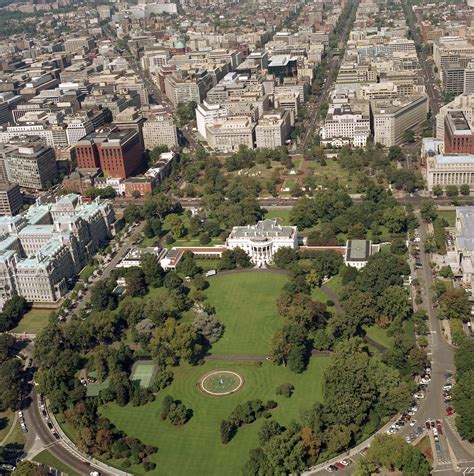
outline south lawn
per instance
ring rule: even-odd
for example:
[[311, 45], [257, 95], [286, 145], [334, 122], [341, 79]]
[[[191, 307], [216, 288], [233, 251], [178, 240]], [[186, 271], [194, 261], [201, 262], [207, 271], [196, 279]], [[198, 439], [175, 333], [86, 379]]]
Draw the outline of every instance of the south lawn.
[[283, 319], [279, 316], [276, 306], [276, 302], [282, 288], [287, 280], [286, 276], [270, 272], [259, 272], [252, 271], [241, 273], [218, 275], [209, 279], [210, 286], [206, 293], [209, 303], [216, 308], [216, 318], [225, 325], [225, 331], [223, 336], [212, 348], [212, 354], [240, 355], [244, 354], [265, 355], [269, 354], [271, 338], [275, 331], [283, 325]]
[[[296, 374], [283, 367], [279, 367], [267, 361], [260, 365], [254, 362], [243, 363], [220, 361], [207, 361], [204, 365], [192, 367], [186, 364], [175, 369], [175, 379], [171, 386], [158, 393], [156, 401], [141, 407], [130, 406], [122, 407], [112, 403], [101, 407], [101, 412], [106, 416], [120, 429], [130, 435], [141, 439], [144, 443], [158, 446], [158, 452], [151, 460], [157, 463], [157, 468], [148, 474], [180, 476], [189, 475], [240, 475], [242, 466], [247, 462], [249, 450], [258, 447], [258, 431], [263, 421], [262, 419], [240, 428], [230, 444], [223, 445], [220, 440], [219, 427], [222, 420], [228, 416], [237, 405], [251, 399], [272, 400], [278, 401], [278, 407], [272, 411], [272, 418], [283, 424], [300, 420], [300, 410], [309, 408], [316, 400], [322, 401], [321, 383], [323, 370], [328, 366], [330, 358], [325, 357], [312, 358], [308, 368], [303, 374]], [[244, 387], [237, 393], [223, 397], [213, 397], [203, 394], [197, 384], [200, 377], [207, 372], [214, 369], [229, 369], [239, 372], [245, 379]], [[184, 427], [176, 427], [160, 419], [161, 404], [165, 395], [171, 395], [193, 410], [193, 417]], [[275, 390], [278, 385], [289, 382], [295, 386], [295, 392], [290, 399], [276, 395]]]
[[[230, 443], [224, 446], [220, 440], [220, 423], [240, 404], [252, 399], [275, 400], [279, 406], [272, 411], [272, 418], [285, 425], [300, 420], [300, 412], [322, 398], [322, 376], [330, 361], [330, 357], [315, 357], [311, 359], [307, 370], [301, 374], [296, 374], [284, 367], [277, 366], [270, 362], [244, 361], [238, 357], [247, 354], [268, 355], [272, 334], [283, 325], [283, 320], [278, 314], [275, 303], [287, 277], [278, 273], [249, 271], [240, 273], [219, 274], [209, 279], [210, 287], [206, 291], [208, 302], [216, 308], [216, 317], [226, 325], [224, 336], [210, 349], [213, 355], [222, 354], [222, 360], [206, 360], [204, 364], [193, 366], [185, 364], [173, 369], [175, 378], [171, 386], [158, 393], [155, 401], [141, 407], [107, 404], [100, 409], [117, 427], [127, 433], [159, 448], [151, 460], [157, 463], [157, 468], [148, 474], [180, 476], [189, 475], [240, 475], [251, 449], [258, 447], [258, 432], [263, 420], [241, 427]], [[198, 381], [206, 372], [229, 369], [240, 373], [245, 380], [241, 390], [228, 396], [213, 397], [203, 393], [198, 386]], [[162, 402], [166, 395], [170, 395], [194, 411], [191, 420], [182, 427], [176, 427], [160, 418]], [[290, 399], [276, 395], [275, 389], [284, 382], [295, 385], [295, 392]], [[132, 471], [141, 474], [142, 468], [131, 467]], [[120, 461], [111, 461], [112, 464], [120, 465]]]

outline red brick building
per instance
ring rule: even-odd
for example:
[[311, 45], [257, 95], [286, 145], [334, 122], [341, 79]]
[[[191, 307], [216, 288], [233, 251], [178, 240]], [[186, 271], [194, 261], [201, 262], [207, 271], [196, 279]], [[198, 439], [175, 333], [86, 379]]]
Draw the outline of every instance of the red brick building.
[[463, 112], [459, 111], [449, 111], [445, 118], [445, 128], [444, 149], [444, 153], [474, 154], [474, 133], [471, 128], [469, 123], [465, 117]]
[[82, 169], [100, 168], [105, 176], [125, 178], [132, 176], [140, 170], [144, 163], [143, 155], [144, 151], [138, 132], [134, 130], [129, 130], [107, 129], [107, 130], [91, 133], [79, 141], [76, 146], [76, 151], [78, 167]]

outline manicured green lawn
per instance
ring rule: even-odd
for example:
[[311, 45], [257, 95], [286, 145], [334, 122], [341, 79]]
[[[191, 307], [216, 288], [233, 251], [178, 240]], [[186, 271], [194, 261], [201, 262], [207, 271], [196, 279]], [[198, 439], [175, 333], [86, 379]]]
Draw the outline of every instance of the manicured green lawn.
[[80, 273], [79, 276], [79, 278], [85, 281], [91, 276], [95, 269], [95, 267], [90, 265], [86, 265]]
[[325, 284], [325, 285], [336, 293], [339, 294], [342, 289], [343, 285], [342, 284], [342, 280], [341, 276], [337, 275], [328, 280]]
[[291, 225], [290, 219], [290, 215], [291, 209], [271, 209], [266, 213], [265, 218], [266, 219], [277, 219], [279, 225]]
[[209, 303], [216, 308], [216, 318], [225, 325], [225, 331], [223, 336], [212, 348], [212, 354], [251, 354], [266, 355], [270, 350], [270, 343], [273, 333], [283, 325], [283, 319], [277, 314], [276, 301], [283, 286], [287, 280], [286, 276], [269, 272], [251, 272], [235, 273], [237, 274], [218, 275], [209, 279], [210, 286], [206, 292]]
[[60, 461], [52, 454], [48, 450], [44, 450], [32, 459], [38, 463], [44, 464], [52, 468], [56, 469], [69, 476], [79, 476], [79, 474], [69, 468]]
[[387, 348], [390, 348], [393, 344], [393, 338], [387, 335], [387, 330], [383, 329], [376, 325], [371, 326], [364, 326], [364, 330], [366, 331], [367, 336]]
[[53, 310], [36, 309], [32, 309], [23, 316], [17, 327], [12, 330], [12, 332], [17, 333], [37, 334], [46, 327], [49, 321], [49, 315]]
[[453, 227], [455, 226], [456, 213], [455, 210], [446, 210], [442, 211], [437, 211], [438, 216], [446, 219], [448, 223], [448, 226]]
[[1, 412], [0, 413], [0, 442], [5, 438], [9, 431], [11, 427], [14, 417], [14, 412], [13, 412], [9, 409], [5, 410], [7, 411]]
[[319, 287], [314, 287], [311, 294], [313, 300], [319, 301], [325, 303], [326, 303], [326, 301], [330, 299]]
[[10, 444], [14, 444], [22, 446], [24, 446], [24, 445], [26, 441], [25, 433], [22, 431], [19, 420], [15, 425], [14, 429], [10, 435], [5, 442], [4, 446], [6, 446]]
[[[321, 384], [323, 371], [328, 366], [330, 358], [312, 358], [309, 367], [303, 374], [296, 374], [283, 367], [279, 367], [265, 361], [261, 367], [255, 363], [240, 363], [208, 361], [202, 366], [183, 365], [175, 369], [175, 379], [171, 386], [159, 393], [156, 401], [141, 407], [130, 406], [122, 407], [112, 403], [102, 407], [101, 412], [106, 416], [119, 428], [129, 435], [142, 439], [144, 443], [158, 446], [158, 453], [151, 458], [157, 464], [157, 469], [147, 474], [178, 476], [185, 475], [228, 476], [241, 474], [241, 468], [248, 458], [248, 451], [259, 446], [257, 434], [263, 420], [241, 427], [231, 442], [226, 445], [221, 444], [219, 430], [220, 422], [229, 415], [237, 405], [251, 399], [272, 400], [278, 401], [278, 407], [272, 411], [272, 418], [285, 425], [300, 419], [300, 411], [309, 407], [317, 400], [322, 400]], [[239, 372], [246, 379], [242, 389], [236, 393], [225, 397], [214, 397], [203, 394], [199, 389], [197, 383], [202, 374], [214, 369], [227, 369]], [[160, 420], [161, 404], [165, 395], [171, 395], [193, 410], [193, 416], [187, 424], [180, 428]], [[275, 390], [278, 385], [289, 382], [295, 386], [295, 392], [290, 399], [275, 395]]]

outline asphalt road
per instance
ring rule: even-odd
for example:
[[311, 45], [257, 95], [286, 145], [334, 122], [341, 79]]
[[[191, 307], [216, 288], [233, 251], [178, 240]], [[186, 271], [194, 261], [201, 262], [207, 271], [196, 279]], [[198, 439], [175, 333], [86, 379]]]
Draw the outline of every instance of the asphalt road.
[[[297, 150], [299, 153], [303, 153], [306, 149], [316, 130], [319, 126], [318, 110], [323, 101], [327, 100], [329, 92], [330, 92], [334, 83], [333, 73], [339, 70], [343, 60], [342, 56], [337, 57], [328, 58], [329, 66], [326, 76], [326, 80], [313, 103], [309, 105], [309, 111], [311, 119], [305, 123], [306, 132]], [[343, 30], [339, 36], [338, 47], [340, 49], [345, 47], [348, 35], [353, 22], [350, 21], [350, 15], [349, 18], [345, 25]], [[354, 4], [353, 8], [357, 8], [357, 4]]]
[[36, 444], [38, 439], [40, 439], [45, 448], [58, 459], [74, 471], [82, 475], [89, 475], [91, 471], [99, 471], [101, 475], [112, 476], [114, 474], [105, 472], [101, 469], [95, 467], [95, 466], [85, 462], [69, 451], [60, 440], [58, 440], [53, 436], [41, 414], [38, 404], [37, 394], [34, 388], [31, 394], [32, 402], [28, 408], [23, 411], [27, 427], [29, 430], [27, 434], [26, 450]]
[[[439, 111], [441, 100], [439, 94], [435, 88], [436, 80], [431, 64], [428, 59], [427, 55], [421, 50], [418, 54], [419, 62], [422, 70], [426, 91], [429, 97], [430, 109], [434, 118]], [[413, 12], [411, 3], [405, 1], [404, 4], [405, 14], [412, 38], [415, 42], [421, 45], [422, 41], [418, 32], [416, 25], [416, 18], [414, 12]]]
[[[144, 227], [146, 222], [141, 222], [131, 233], [118, 250], [116, 254], [109, 263], [104, 269], [102, 275], [96, 280], [104, 279], [108, 278], [119, 262], [125, 256], [129, 249], [133, 246], [132, 242], [136, 240], [141, 233]], [[86, 305], [86, 303], [90, 301], [90, 292], [87, 292], [83, 298], [78, 304], [74, 312], [77, 313]]]
[[421, 240], [420, 251], [420, 259], [422, 263], [422, 268], [418, 270], [418, 278], [422, 287], [423, 307], [428, 314], [431, 334], [429, 351], [432, 364], [432, 379], [429, 385], [428, 390], [416, 418], [421, 423], [429, 419], [438, 419], [442, 421], [443, 435], [439, 435], [445, 462], [436, 466], [435, 471], [441, 473], [452, 474], [453, 470], [464, 469], [474, 467], [474, 451], [468, 451], [466, 446], [451, 428], [451, 424], [446, 415], [446, 406], [444, 402], [443, 387], [446, 382], [446, 374], [455, 374], [454, 355], [454, 349], [445, 339], [442, 334], [441, 323], [437, 315], [437, 308], [433, 307], [434, 295], [431, 289], [434, 282], [430, 264], [430, 256], [425, 253], [422, 245], [427, 237], [427, 224], [418, 216], [420, 223], [419, 231]]

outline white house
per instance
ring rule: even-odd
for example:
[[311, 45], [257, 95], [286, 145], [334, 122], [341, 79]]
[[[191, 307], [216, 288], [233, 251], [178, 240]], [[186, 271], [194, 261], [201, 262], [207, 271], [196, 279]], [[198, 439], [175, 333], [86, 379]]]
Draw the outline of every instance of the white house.
[[256, 225], [240, 226], [233, 227], [232, 231], [226, 241], [226, 247], [230, 249], [241, 248], [250, 256], [252, 262], [258, 266], [264, 266], [273, 262], [273, 257], [277, 250], [283, 247], [288, 247], [296, 250], [298, 246], [297, 237], [297, 226], [284, 226], [278, 225], [276, 220], [268, 220], [259, 221]]

